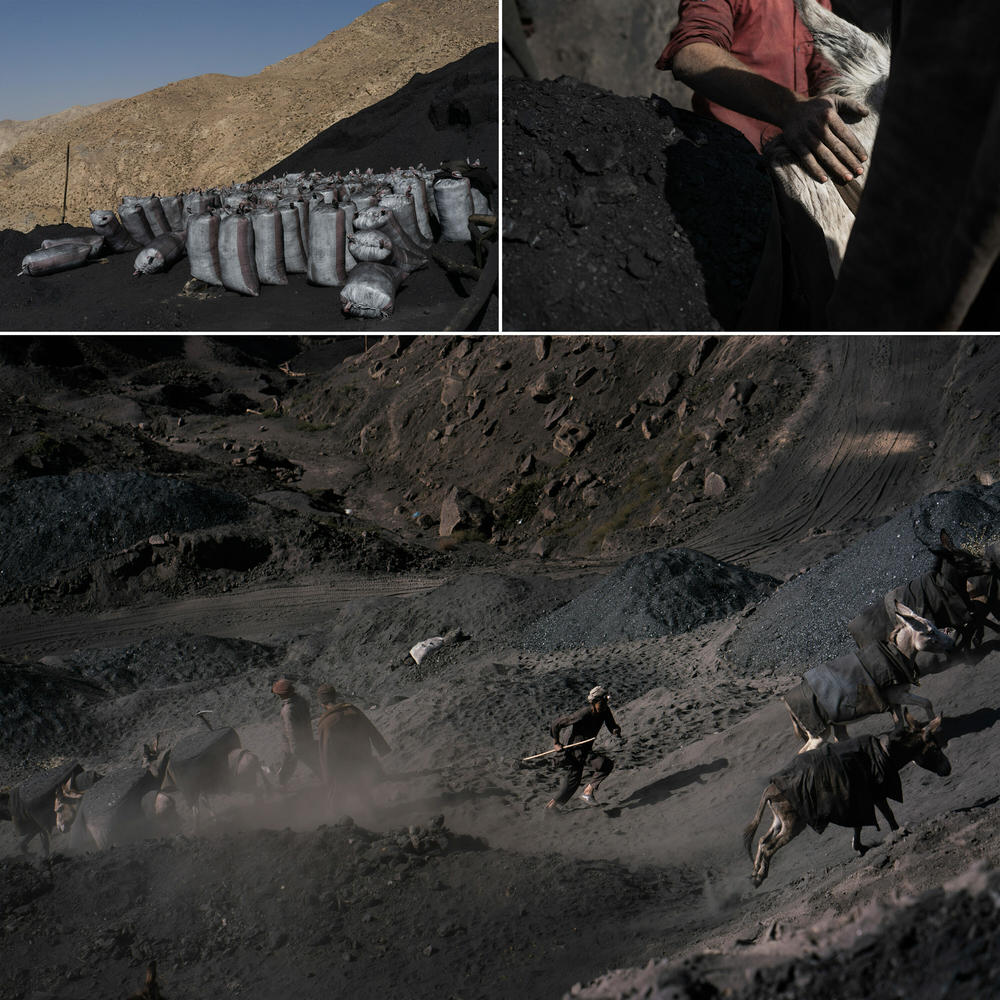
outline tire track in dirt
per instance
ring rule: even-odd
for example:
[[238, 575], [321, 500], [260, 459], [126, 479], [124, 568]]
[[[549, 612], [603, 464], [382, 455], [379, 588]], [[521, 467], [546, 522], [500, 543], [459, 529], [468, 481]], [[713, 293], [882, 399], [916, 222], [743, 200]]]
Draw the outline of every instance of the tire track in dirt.
[[431, 577], [358, 577], [346, 575], [324, 583], [276, 586], [162, 603], [152, 607], [131, 608], [93, 614], [81, 613], [62, 615], [33, 614], [22, 607], [0, 610], [0, 657], [36, 659], [84, 648], [126, 646], [165, 632], [181, 632], [264, 641], [282, 634], [312, 628], [353, 600], [374, 597], [411, 597], [435, 589], [445, 580]]
[[838, 337], [817, 339], [810, 368], [823, 373], [790, 429], [794, 440], [761, 479], [750, 502], [723, 514], [707, 529], [685, 543], [720, 558], [781, 577], [808, 563], [805, 537], [853, 522], [862, 525], [877, 517], [894, 513], [899, 508], [885, 498], [914, 497], [934, 487], [918, 460], [929, 440], [938, 437], [938, 398], [932, 399], [920, 388], [938, 383], [939, 373], [953, 360], [953, 351], [943, 338], [924, 338], [918, 349], [914, 338]]

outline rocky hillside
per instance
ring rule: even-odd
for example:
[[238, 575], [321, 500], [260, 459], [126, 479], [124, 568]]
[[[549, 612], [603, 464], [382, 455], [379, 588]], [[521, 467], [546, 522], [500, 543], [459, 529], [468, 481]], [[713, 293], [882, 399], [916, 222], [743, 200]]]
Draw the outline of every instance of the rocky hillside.
[[0, 228], [24, 230], [61, 221], [67, 143], [71, 147], [67, 222], [89, 227], [88, 213], [92, 208], [116, 206], [124, 194], [166, 193], [244, 180], [264, 172], [330, 125], [396, 92], [416, 74], [430, 72], [497, 38], [497, 8], [494, 0], [389, 0], [307, 49], [246, 78], [209, 74], [178, 81], [141, 95], [117, 101], [90, 114], [30, 135], [0, 155], [0, 176], [4, 177], [5, 194], [0, 212]]

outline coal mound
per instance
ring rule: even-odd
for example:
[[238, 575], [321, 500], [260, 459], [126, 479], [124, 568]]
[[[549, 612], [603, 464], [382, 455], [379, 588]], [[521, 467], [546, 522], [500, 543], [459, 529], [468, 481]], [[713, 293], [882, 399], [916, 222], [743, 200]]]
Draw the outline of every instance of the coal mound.
[[759, 673], [771, 669], [799, 669], [828, 661], [856, 647], [845, 626], [865, 607], [895, 587], [932, 569], [935, 561], [930, 549], [939, 544], [940, 529], [947, 529], [956, 544], [979, 552], [1000, 533], [1000, 486], [971, 485], [959, 490], [930, 494], [905, 509], [853, 545], [832, 556], [808, 572], [783, 584], [739, 629], [725, 655], [748, 672]]
[[504, 299], [504, 330], [703, 330], [736, 328], [760, 259], [771, 209], [771, 187], [761, 158], [739, 131], [676, 108], [661, 98], [625, 98], [564, 76], [554, 82], [505, 79], [503, 96], [504, 230], [504, 272], [506, 287], [517, 291]]
[[526, 633], [524, 647], [542, 653], [576, 647], [594, 647], [623, 640], [628, 641], [684, 633], [704, 624], [727, 617], [770, 593], [778, 584], [777, 580], [712, 558], [694, 550], [678, 547], [643, 553], [628, 560], [620, 569], [571, 602], [532, 625]]
[[249, 511], [244, 497], [176, 480], [126, 472], [59, 476], [42, 476], [0, 488], [0, 590], [40, 582], [58, 569], [68, 568], [120, 551], [155, 532], [192, 530], [243, 520]]

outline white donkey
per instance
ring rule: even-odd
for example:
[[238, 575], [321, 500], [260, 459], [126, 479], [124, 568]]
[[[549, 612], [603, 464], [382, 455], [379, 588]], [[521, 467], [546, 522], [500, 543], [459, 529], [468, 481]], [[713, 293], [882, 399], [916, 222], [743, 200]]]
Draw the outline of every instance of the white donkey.
[[839, 73], [824, 93], [848, 97], [865, 104], [871, 113], [850, 124], [868, 155], [865, 172], [861, 176], [841, 187], [834, 182], [821, 183], [812, 179], [800, 166], [781, 135], [764, 149], [777, 184], [784, 195], [801, 206], [823, 231], [833, 274], [838, 274], [853, 224], [858, 201], [871, 163], [871, 156], [889, 73], [890, 49], [886, 40], [868, 33], [824, 8], [815, 0], [795, 0], [795, 5], [804, 24], [812, 34], [817, 48]]
[[[837, 739], [846, 738], [846, 724], [885, 711], [891, 711], [897, 726], [903, 725], [902, 707], [906, 705], [920, 706], [930, 720], [935, 714], [930, 700], [912, 693], [911, 685], [919, 682], [920, 673], [916, 664], [916, 653], [921, 652], [950, 652], [955, 644], [951, 636], [940, 630], [928, 619], [917, 614], [896, 600], [895, 609], [897, 623], [887, 641], [872, 643], [807, 671], [799, 685], [782, 695], [797, 735], [806, 741], [799, 753], [812, 750], [831, 737]], [[946, 662], [935, 669], [943, 670]]]

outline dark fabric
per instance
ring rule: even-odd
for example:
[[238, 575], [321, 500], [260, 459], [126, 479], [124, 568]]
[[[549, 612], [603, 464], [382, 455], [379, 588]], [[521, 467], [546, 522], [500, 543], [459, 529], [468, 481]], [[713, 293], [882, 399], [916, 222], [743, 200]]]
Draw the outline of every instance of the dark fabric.
[[914, 662], [895, 645], [887, 640], [862, 647], [856, 654], [877, 686], [882, 689], [900, 684], [919, 683], [919, 675]]
[[782, 698], [794, 716], [810, 735], [816, 735], [823, 731], [830, 722], [826, 712], [820, 704], [812, 688], [804, 678], [797, 686], [784, 694]]
[[[557, 719], [550, 725], [550, 734], [555, 741], [567, 744], [597, 736], [604, 724], [612, 734], [619, 735], [621, 731], [613, 716], [607, 702], [604, 702], [601, 711], [595, 713], [591, 704], [587, 704], [575, 712]], [[570, 736], [566, 739], [560, 739], [560, 734], [565, 728], [570, 728]], [[583, 751], [588, 750], [584, 746]]]
[[595, 792], [602, 781], [614, 769], [614, 761], [606, 755], [568, 751], [567, 754], [566, 771], [554, 798], [558, 804], [563, 804], [571, 798], [582, 782], [584, 772], [587, 768], [591, 772], [587, 782]]
[[820, 833], [830, 824], [848, 827], [878, 826], [875, 811], [875, 802], [887, 799], [902, 802], [902, 789], [897, 768], [893, 766], [877, 737], [864, 736], [821, 746], [815, 750], [799, 755], [782, 771], [772, 776], [771, 780], [782, 794], [786, 796], [805, 823]]
[[372, 755], [373, 748], [379, 755], [389, 752], [390, 747], [369, 719], [356, 707], [347, 703], [342, 703], [326, 710], [318, 724], [319, 748], [319, 760], [322, 777], [328, 783], [356, 780], [362, 782], [371, 779], [376, 772]]
[[[750, 70], [798, 94], [816, 94], [834, 73], [832, 67], [816, 52], [812, 37], [803, 24], [790, 0], [680, 0], [678, 21], [656, 65], [658, 69], [669, 70], [678, 51], [694, 41], [714, 44], [735, 56]], [[696, 94], [691, 101], [695, 112], [738, 128], [759, 151], [764, 142], [778, 134], [780, 130], [772, 124], [740, 114]], [[825, 9], [832, 9], [830, 0], [818, 0]]]
[[[900, 37], [893, 40], [892, 69], [881, 114], [876, 151], [828, 315], [830, 330], [893, 331], [950, 330], [962, 328], [996, 330], [1000, 288], [1000, 187], [997, 183], [997, 164], [1000, 160], [1000, 45], [1000, 5], [985, 2], [945, 6], [926, 3], [904, 5]], [[947, 121], [946, 141], [928, 138]]]

